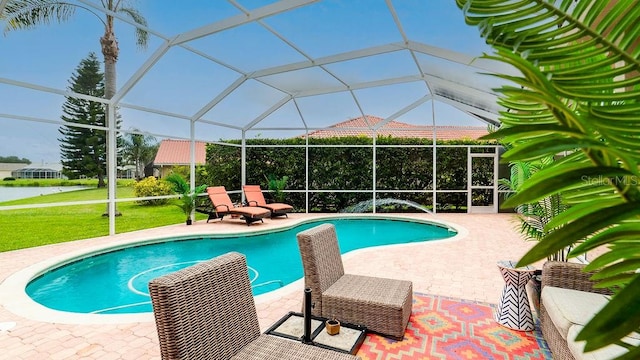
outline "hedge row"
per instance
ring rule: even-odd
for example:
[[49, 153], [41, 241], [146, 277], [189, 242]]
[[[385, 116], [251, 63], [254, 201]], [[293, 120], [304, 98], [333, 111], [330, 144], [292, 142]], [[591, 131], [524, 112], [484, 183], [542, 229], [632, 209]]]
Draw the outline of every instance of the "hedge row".
[[[246, 141], [246, 183], [259, 184], [267, 190], [267, 177], [272, 174], [279, 178], [287, 176], [287, 202], [303, 212], [305, 208], [305, 189], [308, 183], [310, 212], [333, 212], [342, 210], [359, 202], [372, 199], [374, 175], [372, 139], [364, 137], [341, 137], [337, 138], [310, 139], [308, 151], [308, 177], [305, 172], [306, 147], [304, 139], [258, 139]], [[416, 139], [381, 137], [376, 140], [375, 180], [379, 198], [392, 198], [412, 201], [431, 209], [434, 183], [433, 174], [433, 152], [430, 139]], [[466, 211], [467, 199], [467, 147], [451, 147], [451, 145], [486, 145], [486, 147], [472, 147], [475, 153], [494, 153], [494, 144], [482, 141], [442, 141], [436, 151], [436, 190], [457, 190], [462, 192], [437, 192], [438, 211]], [[229, 190], [241, 189], [241, 147], [209, 144], [207, 148], [207, 162], [199, 182], [214, 185], [223, 185]], [[474, 167], [473, 184], [492, 184], [493, 164], [487, 161], [477, 161]], [[491, 191], [476, 191], [473, 200], [474, 205], [488, 204]], [[378, 208], [377, 211], [416, 211], [408, 206], [400, 207]], [[339, 192], [344, 189], [361, 191]], [[410, 192], [398, 192], [394, 190], [414, 191]], [[241, 141], [232, 141], [238, 146]]]

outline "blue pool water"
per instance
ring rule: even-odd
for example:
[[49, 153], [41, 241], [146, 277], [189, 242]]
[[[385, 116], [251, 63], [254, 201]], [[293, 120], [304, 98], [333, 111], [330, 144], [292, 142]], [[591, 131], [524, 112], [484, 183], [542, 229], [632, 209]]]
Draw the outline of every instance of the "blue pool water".
[[134, 246], [87, 257], [51, 270], [30, 282], [26, 289], [28, 295], [37, 302], [52, 309], [80, 313], [99, 313], [104, 314], [152, 312], [147, 286], [151, 279], [166, 274], [231, 251], [240, 252], [247, 257], [254, 296], [273, 290], [302, 278], [303, 273], [296, 236], [298, 232], [325, 223], [335, 224], [342, 253], [361, 248], [382, 245], [427, 241], [451, 237], [456, 234], [453, 230], [429, 223], [381, 218], [344, 219], [319, 220], [301, 224], [289, 229], [262, 234], [168, 240], [156, 243]]

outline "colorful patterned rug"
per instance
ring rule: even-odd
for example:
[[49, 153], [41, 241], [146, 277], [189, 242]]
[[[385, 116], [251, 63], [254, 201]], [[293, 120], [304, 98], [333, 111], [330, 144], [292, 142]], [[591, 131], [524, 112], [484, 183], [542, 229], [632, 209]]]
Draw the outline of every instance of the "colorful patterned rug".
[[553, 359], [538, 325], [534, 331], [526, 332], [514, 331], [497, 324], [493, 317], [496, 305], [424, 294], [414, 293], [412, 313], [403, 341], [396, 341], [369, 333], [357, 354], [364, 360], [447, 359], [475, 360], [498, 359], [516, 359], [520, 360], [541, 359]]

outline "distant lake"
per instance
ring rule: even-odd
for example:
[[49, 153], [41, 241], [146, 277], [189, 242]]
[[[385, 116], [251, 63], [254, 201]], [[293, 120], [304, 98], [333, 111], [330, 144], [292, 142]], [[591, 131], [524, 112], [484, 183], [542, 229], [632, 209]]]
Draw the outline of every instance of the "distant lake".
[[44, 195], [48, 195], [63, 192], [73, 191], [85, 189], [89, 187], [83, 186], [69, 186], [47, 187], [12, 187], [0, 186], [0, 202], [20, 199], [39, 196]]

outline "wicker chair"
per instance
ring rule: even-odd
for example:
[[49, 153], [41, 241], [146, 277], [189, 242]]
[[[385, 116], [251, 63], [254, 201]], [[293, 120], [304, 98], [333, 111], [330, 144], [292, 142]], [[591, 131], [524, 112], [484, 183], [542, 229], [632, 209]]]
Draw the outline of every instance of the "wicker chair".
[[213, 259], [152, 280], [149, 287], [159, 339], [162, 359], [192, 359], [196, 360], [213, 359], [319, 359], [351, 360], [359, 358], [352, 355], [340, 353], [270, 335], [261, 334], [249, 280], [245, 257], [238, 253], [229, 253]]
[[411, 314], [412, 302], [412, 285], [410, 281], [346, 274], [345, 275], [335, 229], [332, 224], [323, 224], [296, 234], [301, 254], [305, 278], [305, 286], [312, 290], [313, 314], [319, 316], [327, 318], [334, 318], [350, 323], [367, 326], [367, 330], [398, 339], [402, 339]]
[[[576, 263], [562, 262], [555, 262], [549, 261], [544, 264], [542, 272], [542, 290], [546, 286], [550, 286], [603, 294], [612, 294], [608, 289], [596, 288], [592, 287], [595, 283], [589, 279], [593, 273], [582, 272], [585, 265]], [[557, 360], [575, 360], [567, 345], [567, 342], [554, 325], [549, 314], [545, 309], [544, 302], [540, 303], [540, 313], [541, 329], [544, 337], [549, 347], [553, 354], [553, 358]]]

